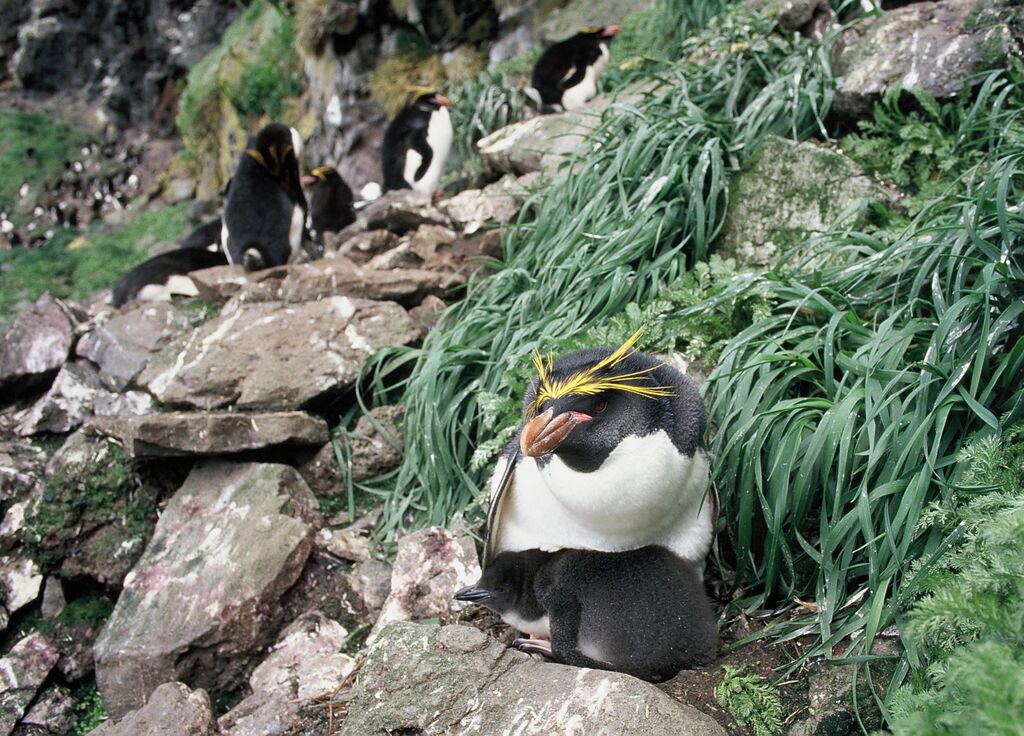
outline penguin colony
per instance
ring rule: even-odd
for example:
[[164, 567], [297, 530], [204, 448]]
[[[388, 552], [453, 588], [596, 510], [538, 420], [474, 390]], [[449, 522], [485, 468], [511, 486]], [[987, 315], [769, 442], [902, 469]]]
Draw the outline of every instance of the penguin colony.
[[512, 646], [567, 664], [620, 671], [655, 682], [671, 678], [681, 670], [710, 663], [718, 646], [714, 614], [701, 577], [717, 519], [717, 499], [709, 490], [709, 461], [702, 441], [706, 426], [705, 406], [694, 384], [683, 374], [634, 348], [639, 331], [617, 349], [582, 349], [553, 361], [534, 356], [536, 375], [524, 393], [523, 426], [498, 463], [493, 476], [482, 573], [479, 583], [459, 590], [454, 597], [489, 607], [511, 626], [531, 637], [516, 639]]
[[[241, 264], [248, 271], [284, 265], [296, 257], [307, 240], [322, 247], [324, 233], [339, 231], [356, 220], [353, 192], [332, 165], [321, 166], [301, 177], [302, 140], [296, 129], [272, 122], [250, 138], [228, 187], [222, 217], [201, 225], [180, 243], [180, 250], [155, 256], [126, 274], [114, 287], [110, 300], [116, 308], [135, 300], [169, 300], [175, 295], [196, 296], [197, 289], [187, 273], [216, 265]], [[410, 189], [426, 196], [436, 195], [452, 145], [453, 135], [448, 99], [432, 87], [411, 87], [402, 106], [386, 128], [381, 149], [383, 190]], [[548, 47], [537, 61], [530, 80], [541, 102], [541, 113], [577, 109], [597, 94], [597, 84], [609, 57], [609, 44], [622, 28], [616, 25], [580, 29], [576, 35]], [[301, 186], [310, 186], [309, 206]]]

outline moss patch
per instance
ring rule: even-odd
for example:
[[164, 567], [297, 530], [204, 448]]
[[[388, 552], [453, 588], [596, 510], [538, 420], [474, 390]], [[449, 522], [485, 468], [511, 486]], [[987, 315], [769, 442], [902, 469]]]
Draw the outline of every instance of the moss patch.
[[443, 87], [446, 80], [446, 74], [439, 56], [431, 54], [430, 49], [417, 37], [410, 37], [401, 49], [394, 54], [382, 59], [373, 73], [371, 84], [371, 96], [384, 110], [389, 119], [402, 107], [410, 85]]

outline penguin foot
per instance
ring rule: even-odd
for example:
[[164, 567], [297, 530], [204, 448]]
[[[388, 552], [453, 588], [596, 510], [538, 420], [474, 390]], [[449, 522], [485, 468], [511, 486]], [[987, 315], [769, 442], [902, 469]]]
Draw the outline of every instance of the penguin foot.
[[550, 642], [545, 640], [518, 638], [512, 642], [511, 647], [528, 654], [538, 654], [549, 659], [553, 658]]

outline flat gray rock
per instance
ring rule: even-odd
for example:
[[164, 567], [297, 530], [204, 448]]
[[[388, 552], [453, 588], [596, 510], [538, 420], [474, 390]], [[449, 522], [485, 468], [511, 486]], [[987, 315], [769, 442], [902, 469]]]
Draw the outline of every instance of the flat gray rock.
[[276, 302], [249, 304], [235, 301], [227, 305], [220, 316], [196, 329], [185, 342], [167, 350], [144, 371], [140, 379], [159, 400], [168, 404], [213, 409], [234, 405], [245, 410], [293, 410], [322, 395], [343, 390], [357, 378], [362, 362], [381, 346], [405, 344], [417, 338], [418, 331], [409, 314], [398, 304], [335, 296], [319, 301], [293, 305]]
[[152, 402], [150, 395], [137, 391], [130, 391], [123, 394], [114, 393], [105, 389], [95, 369], [85, 361], [78, 363], [68, 363], [62, 366], [48, 391], [28, 409], [18, 414], [15, 433], [22, 436], [29, 436], [42, 433], [64, 434], [75, 429], [93, 414], [105, 415], [116, 414], [141, 414], [151, 410]]
[[234, 687], [254, 653], [265, 645], [279, 613], [278, 599], [298, 577], [313, 544], [315, 500], [299, 474], [288, 466], [269, 464], [243, 464], [212, 461], [195, 468], [169, 502], [140, 561], [124, 581], [124, 589], [95, 646], [97, 683], [109, 713], [116, 718], [142, 705], [158, 685], [175, 680], [217, 691]]
[[59, 653], [51, 641], [41, 633], [32, 633], [20, 640], [0, 661], [0, 736], [7, 736], [11, 734], [59, 658]]
[[91, 732], [91, 736], [185, 736], [215, 736], [218, 732], [216, 723], [212, 716], [210, 700], [206, 692], [200, 689], [191, 690], [181, 682], [168, 682], [155, 689], [145, 706], [126, 714], [119, 722], [107, 721]]
[[833, 68], [839, 78], [834, 103], [835, 112], [856, 117], [868, 117], [883, 93], [890, 88], [910, 89], [921, 88], [937, 98], [948, 98], [959, 93], [968, 77], [977, 71], [1001, 67], [1014, 43], [1008, 20], [1015, 10], [1004, 2], [982, 3], [977, 0], [940, 0], [936, 2], [919, 2], [885, 12], [882, 16], [853, 25], [843, 33]]
[[443, 294], [452, 284], [452, 279], [446, 275], [424, 270], [380, 270], [360, 266], [346, 257], [331, 255], [320, 260], [247, 274], [238, 273], [236, 266], [220, 266], [195, 272], [192, 276], [201, 294], [207, 299], [222, 300], [235, 296], [242, 296], [249, 302], [270, 301], [297, 303], [320, 300], [332, 296], [339, 296], [399, 302], [408, 305], [419, 304], [426, 294]]
[[488, 223], [495, 224], [505, 224], [511, 222], [516, 216], [529, 193], [529, 188], [535, 185], [539, 179], [538, 173], [531, 173], [518, 178], [507, 175], [498, 181], [488, 185], [481, 189], [471, 189], [465, 190], [448, 199], [441, 202], [439, 206], [454, 222], [462, 225], [462, 232], [467, 235], [475, 233]]
[[3, 403], [8, 403], [34, 387], [44, 383], [57, 372], [66, 360], [73, 342], [75, 332], [65, 304], [45, 293], [34, 304], [19, 315], [0, 340], [0, 389], [4, 395]]
[[153, 356], [172, 339], [189, 328], [191, 322], [182, 311], [167, 303], [139, 302], [113, 314], [107, 321], [82, 337], [76, 347], [76, 354], [93, 362], [99, 367], [101, 380], [110, 388], [120, 391], [127, 387], [145, 367]]
[[863, 219], [863, 206], [872, 201], [894, 204], [897, 196], [868, 177], [850, 158], [819, 144], [809, 142], [797, 143], [775, 136], [767, 136], [744, 170], [735, 176], [730, 186], [730, 204], [726, 221], [718, 242], [718, 250], [722, 255], [736, 258], [741, 264], [760, 267], [772, 265], [785, 250], [814, 234], [824, 232], [838, 222], [843, 215], [852, 215], [854, 225]]
[[539, 662], [527, 655], [507, 648], [477, 629], [461, 625], [437, 627], [405, 622], [388, 625], [372, 646], [361, 669], [349, 705], [349, 714], [340, 732], [345, 736], [361, 736], [401, 732], [417, 733], [426, 736], [484, 734], [585, 734], [589, 736], [723, 736], [726, 732], [711, 717], [677, 701], [649, 683], [621, 674]]
[[134, 457], [152, 456], [201, 455], [227, 454], [284, 445], [315, 445], [328, 441], [328, 428], [325, 420], [303, 412], [293, 411], [266, 413], [221, 412], [171, 412], [134, 416], [97, 417], [90, 420], [87, 428], [89, 432], [117, 438], [123, 445], [127, 454]]

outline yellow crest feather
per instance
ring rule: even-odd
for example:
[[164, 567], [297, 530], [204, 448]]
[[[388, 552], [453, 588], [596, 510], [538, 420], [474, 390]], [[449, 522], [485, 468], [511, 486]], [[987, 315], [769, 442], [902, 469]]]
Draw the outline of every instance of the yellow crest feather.
[[642, 327], [612, 353], [592, 366], [576, 372], [563, 379], [553, 378], [551, 374], [552, 362], [550, 355], [546, 360], [536, 352], [531, 356], [538, 375], [536, 396], [529, 411], [533, 415], [547, 401], [568, 396], [590, 396], [609, 391], [620, 391], [648, 398], [673, 396], [672, 388], [664, 386], [649, 386], [639, 383], [640, 379], [658, 368], [661, 364], [640, 370], [618, 375], [600, 375], [615, 367], [635, 352], [633, 347], [644, 332]]

